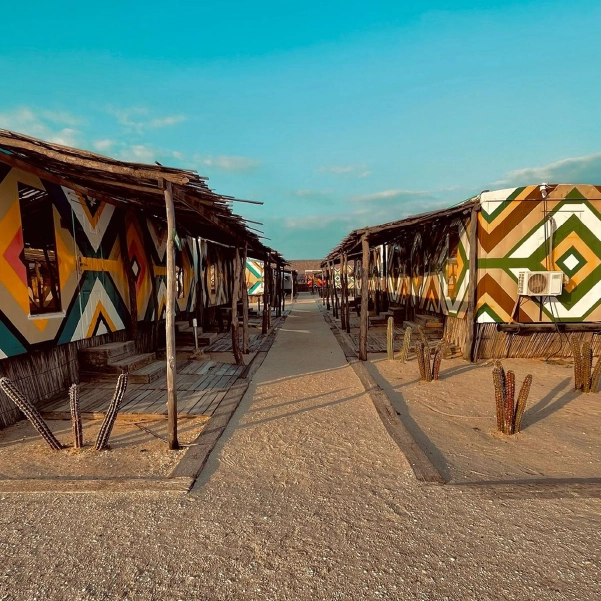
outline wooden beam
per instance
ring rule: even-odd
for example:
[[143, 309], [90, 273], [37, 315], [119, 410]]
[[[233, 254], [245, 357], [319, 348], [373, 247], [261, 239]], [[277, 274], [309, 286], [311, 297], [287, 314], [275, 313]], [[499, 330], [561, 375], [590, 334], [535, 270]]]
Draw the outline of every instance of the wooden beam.
[[231, 306], [232, 310], [231, 330], [232, 342], [232, 346], [234, 358], [237, 365], [243, 365], [244, 363], [239, 341], [239, 327], [237, 307], [240, 287], [240, 282], [241, 278], [240, 273], [241, 268], [240, 253], [238, 248], [235, 249], [233, 275], [232, 298]]
[[243, 249], [241, 277], [242, 294], [243, 312], [243, 325], [242, 348], [243, 354], [249, 354], [249, 303], [248, 290], [246, 278], [247, 245], [245, 242]]
[[369, 279], [369, 263], [370, 257], [369, 240], [367, 234], [363, 234], [361, 238], [362, 249], [361, 298], [360, 330], [359, 341], [359, 359], [363, 361], [367, 361], [367, 343], [368, 321], [368, 307], [369, 297], [368, 293]]
[[[189, 176], [177, 173], [170, 173], [161, 169], [151, 170], [147, 168], [129, 166], [125, 164], [116, 164], [112, 162], [99, 160], [91, 154], [84, 151], [78, 152], [79, 156], [74, 155], [24, 140], [0, 135], [0, 146], [25, 150], [41, 155], [58, 162], [91, 169], [132, 177], [138, 179], [151, 179], [157, 181], [161, 179], [177, 184], [187, 184], [190, 180]], [[65, 150], [73, 151], [75, 150], [65, 147]]]
[[167, 236], [167, 281], [166, 304], [166, 349], [167, 371], [166, 375], [167, 387], [168, 440], [169, 450], [175, 450], [180, 449], [177, 434], [177, 407], [176, 368], [175, 320], [176, 288], [175, 241], [175, 214], [172, 188], [172, 184], [168, 180], [164, 191], [168, 229]]
[[346, 252], [343, 255], [344, 259], [345, 269], [344, 276], [345, 280], [346, 300], [345, 308], [346, 314], [346, 331], [349, 335], [351, 330], [350, 321], [350, 311], [349, 292], [348, 269], [348, 256]]
[[476, 359], [473, 355], [475, 338], [475, 313], [477, 289], [477, 246], [478, 240], [477, 236], [478, 222], [478, 213], [480, 208], [479, 203], [473, 205], [471, 212], [469, 240], [470, 244], [469, 255], [469, 274], [467, 311], [465, 316], [467, 329], [465, 345], [463, 352], [463, 358], [468, 361], [472, 362]]

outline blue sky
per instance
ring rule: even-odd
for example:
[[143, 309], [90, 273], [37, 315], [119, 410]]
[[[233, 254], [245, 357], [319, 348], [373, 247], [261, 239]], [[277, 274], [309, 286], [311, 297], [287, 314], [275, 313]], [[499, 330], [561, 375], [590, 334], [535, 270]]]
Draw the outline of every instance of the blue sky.
[[120, 158], [197, 169], [217, 192], [265, 202], [263, 206], [235, 204], [233, 210], [261, 223], [269, 244], [289, 258], [321, 258], [353, 228], [385, 222], [457, 202], [482, 190], [544, 182], [601, 183], [601, 145], [599, 112], [601, 49], [601, 4], [591, 1], [553, 2], [451, 1], [402, 3], [378, 1], [226, 2], [105, 2], [35, 2], [3, 6], [4, 29], [0, 38], [0, 72], [4, 84], [0, 104], [0, 126]]

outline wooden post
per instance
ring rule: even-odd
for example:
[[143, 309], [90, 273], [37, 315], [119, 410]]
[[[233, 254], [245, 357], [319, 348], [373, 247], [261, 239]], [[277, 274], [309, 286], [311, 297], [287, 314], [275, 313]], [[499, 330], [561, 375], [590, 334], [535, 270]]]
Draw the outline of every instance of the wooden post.
[[345, 297], [345, 291], [344, 268], [344, 257], [342, 254], [339, 256], [340, 270], [341, 292], [340, 301], [340, 312], [341, 328], [346, 330], [346, 320]]
[[245, 243], [243, 250], [241, 275], [242, 297], [243, 321], [242, 350], [243, 354], [249, 354], [249, 308], [248, 289], [246, 281], [246, 271], [247, 249], [247, 243]]
[[239, 326], [237, 308], [241, 278], [240, 273], [241, 264], [240, 257], [240, 253], [238, 248], [236, 246], [234, 260], [233, 276], [232, 297], [231, 301], [232, 313], [231, 329], [232, 341], [232, 346], [234, 358], [237, 365], [241, 365], [244, 364], [240, 347], [239, 338]]
[[269, 254], [267, 254], [264, 261], [264, 286], [263, 305], [262, 328], [262, 335], [266, 335], [269, 328], [270, 300], [269, 301], [270, 287], [269, 289], [270, 283], [269, 273], [270, 271], [270, 259]]
[[348, 270], [348, 257], [347, 253], [344, 253], [344, 258], [345, 270], [344, 274], [346, 301], [345, 299], [346, 322], [346, 330], [349, 335], [351, 328], [350, 323], [350, 312], [349, 293]]
[[172, 184], [168, 180], [164, 191], [168, 229], [167, 236], [167, 282], [166, 305], [166, 346], [167, 372], [166, 376], [167, 386], [168, 445], [170, 450], [175, 450], [179, 449], [177, 433], [177, 409], [176, 366], [175, 321], [176, 286], [175, 245], [175, 214], [173, 198]]
[[335, 277], [335, 263], [333, 260], [331, 264], [332, 266], [332, 276], [333, 298], [333, 304], [334, 308], [333, 312], [336, 319], [339, 317], [339, 303]]
[[394, 360], [394, 318], [392, 317], [388, 317], [387, 324], [387, 360]]
[[330, 311], [330, 289], [329, 266], [329, 260], [326, 264], [325, 269], [325, 284], [326, 306], [326, 310]]
[[196, 300], [195, 313], [198, 327], [203, 331], [204, 309], [205, 304], [202, 267], [201, 246], [201, 242], [199, 238], [195, 238], [198, 260], [198, 267], [196, 291]]
[[366, 233], [361, 236], [362, 250], [361, 297], [360, 331], [359, 340], [359, 359], [363, 361], [367, 361], [367, 343], [368, 321], [368, 287], [369, 265], [370, 254], [369, 249], [369, 243], [367, 234]]
[[477, 237], [479, 204], [475, 204], [472, 208], [470, 220], [470, 229], [469, 240], [470, 244], [469, 255], [469, 272], [468, 295], [468, 301], [465, 319], [467, 327], [465, 347], [463, 350], [463, 358], [468, 361], [472, 362], [477, 359], [473, 355], [475, 338], [474, 333], [476, 325], [475, 322], [475, 313], [477, 290], [477, 251], [478, 235]]

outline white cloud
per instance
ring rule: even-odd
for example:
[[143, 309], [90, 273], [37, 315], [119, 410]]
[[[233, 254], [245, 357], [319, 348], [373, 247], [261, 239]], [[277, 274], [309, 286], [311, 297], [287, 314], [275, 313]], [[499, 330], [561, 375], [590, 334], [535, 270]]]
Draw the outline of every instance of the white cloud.
[[494, 182], [494, 186], [525, 185], [545, 182], [550, 183], [568, 183], [597, 184], [601, 183], [601, 152], [578, 157], [570, 157], [538, 167], [529, 167], [511, 171], [498, 181]]
[[153, 149], [144, 145], [132, 145], [123, 148], [119, 153], [119, 157], [123, 160], [135, 162], [148, 163], [154, 162], [157, 152]]
[[121, 108], [109, 106], [106, 111], [115, 117], [118, 123], [124, 127], [126, 131], [142, 134], [149, 130], [172, 126], [186, 120], [186, 116], [179, 114], [169, 115], [162, 117], [153, 117], [150, 110], [146, 107], [140, 106], [125, 108]]
[[387, 200], [385, 201], [394, 200], [408, 200], [418, 198], [422, 198], [430, 196], [429, 192], [398, 189], [391, 189], [389, 190], [385, 190], [351, 198], [351, 202], [356, 203], [360, 203]]
[[240, 156], [229, 156], [225, 155], [215, 156], [210, 156], [194, 155], [194, 161], [197, 163], [207, 167], [211, 167], [226, 171], [249, 171], [260, 165], [260, 161], [251, 158]]
[[95, 150], [102, 152], [108, 152], [115, 144], [114, 140], [108, 139], [98, 139], [100, 140], [95, 140], [92, 144]]
[[0, 113], [0, 128], [12, 130], [51, 142], [68, 146], [77, 146], [82, 133], [73, 127], [82, 121], [68, 112], [60, 112], [45, 110], [40, 110], [27, 106], [22, 106], [11, 110]]
[[344, 175], [353, 175], [361, 178], [365, 178], [371, 175], [372, 171], [368, 170], [365, 162], [360, 164], [352, 165], [338, 165], [322, 166], [315, 170], [320, 174], [329, 174], [341, 176]]

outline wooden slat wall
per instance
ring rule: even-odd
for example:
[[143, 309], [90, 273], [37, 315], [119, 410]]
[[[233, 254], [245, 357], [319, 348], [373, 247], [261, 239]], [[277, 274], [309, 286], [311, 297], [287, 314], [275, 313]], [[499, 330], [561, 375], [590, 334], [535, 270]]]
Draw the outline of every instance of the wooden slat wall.
[[524, 334], [520, 335], [497, 331], [496, 324], [488, 324], [478, 324], [476, 341], [477, 349], [476, 360], [486, 359], [517, 358], [566, 358], [572, 356], [569, 340], [573, 336], [577, 336], [581, 343], [590, 339], [595, 357], [601, 355], [601, 336], [593, 333], [562, 333], [552, 332]]

